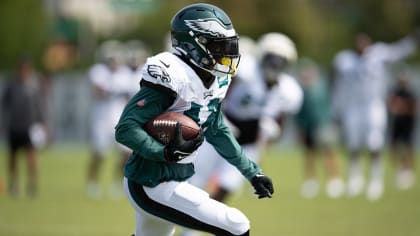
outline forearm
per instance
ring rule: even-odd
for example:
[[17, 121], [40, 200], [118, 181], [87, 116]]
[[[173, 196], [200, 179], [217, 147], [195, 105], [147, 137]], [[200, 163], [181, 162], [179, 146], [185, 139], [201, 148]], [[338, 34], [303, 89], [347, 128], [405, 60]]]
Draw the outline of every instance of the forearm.
[[117, 126], [116, 125], [115, 137], [118, 142], [128, 147], [144, 158], [159, 161], [164, 161], [164, 146], [144, 131], [142, 126], [153, 117], [165, 111], [173, 103], [173, 98], [166, 94], [155, 89], [145, 87], [131, 99], [124, 110], [119, 122]]
[[137, 123], [133, 121], [131, 122], [126, 122], [116, 127], [115, 137], [118, 142], [126, 146], [131, 149], [136, 153], [145, 158], [158, 161], [164, 161], [164, 146], [148, 135]]

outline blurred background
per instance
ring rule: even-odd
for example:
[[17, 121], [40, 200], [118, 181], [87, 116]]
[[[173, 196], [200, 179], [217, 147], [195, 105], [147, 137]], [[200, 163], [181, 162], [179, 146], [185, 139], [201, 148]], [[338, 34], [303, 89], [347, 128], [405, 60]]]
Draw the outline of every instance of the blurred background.
[[[177, 10], [194, 1], [134, 0], [92, 0], [87, 2], [75, 0], [50, 0], [38, 1], [23, 0], [19, 1], [1, 1], [1, 17], [0, 28], [3, 33], [0, 42], [0, 81], [4, 82], [7, 76], [15, 70], [22, 55], [27, 55], [31, 57], [38, 73], [52, 89], [52, 97], [48, 99], [55, 110], [54, 119], [55, 137], [57, 141], [68, 139], [72, 141], [80, 141], [87, 136], [83, 114], [86, 114], [87, 102], [86, 70], [95, 62], [96, 49], [103, 42], [111, 39], [120, 41], [141, 40], [153, 54], [165, 49], [171, 18]], [[250, 1], [209, 1], [228, 12], [239, 34], [246, 35], [256, 39], [263, 33], [274, 31], [285, 33], [296, 43], [299, 56], [312, 58], [325, 72], [331, 70], [333, 58], [338, 51], [352, 46], [354, 33], [361, 31], [368, 32], [374, 40], [391, 42], [414, 32], [420, 21], [420, 4], [414, 0], [395, 1], [391, 0], [351, 1], [328, 0], [304, 1]], [[418, 53], [407, 60], [414, 69], [418, 66]], [[32, 14], [24, 14], [27, 10]]]
[[[39, 146], [37, 150], [39, 186], [35, 198], [26, 197], [24, 193], [14, 198], [8, 187], [8, 168], [4, 118], [0, 118], [0, 235], [130, 235], [134, 227], [133, 212], [125, 199], [112, 194], [107, 197], [96, 195], [95, 189], [86, 196], [86, 179], [91, 178], [87, 168], [94, 168], [90, 159], [92, 150], [89, 144], [92, 106], [96, 102], [92, 92], [92, 81], [88, 78], [93, 66], [110, 58], [131, 67], [130, 60], [138, 60], [134, 64], [141, 65], [146, 57], [167, 49], [170, 21], [173, 15], [184, 6], [199, 1], [142, 0], [1, 0], [0, 8], [0, 99], [16, 71], [22, 70], [22, 64], [29, 64], [39, 88], [39, 104], [45, 130], [38, 133]], [[268, 149], [262, 165], [266, 172], [274, 175], [278, 191], [272, 201], [256, 202], [247, 186], [230, 199], [230, 204], [239, 207], [252, 219], [255, 235], [397, 235], [401, 236], [420, 235], [420, 209], [417, 204], [420, 198], [420, 188], [418, 183], [407, 191], [402, 191], [394, 186], [394, 164], [386, 151], [386, 193], [380, 201], [372, 203], [361, 197], [352, 199], [342, 198], [332, 200], [323, 195], [312, 199], [306, 199], [300, 196], [299, 191], [302, 178], [302, 150], [297, 137], [295, 124], [292, 119], [287, 122], [282, 139]], [[374, 41], [393, 42], [420, 30], [420, 3], [416, 0], [257, 0], [206, 1], [220, 7], [230, 16], [239, 35], [247, 36], [255, 40], [266, 32], [281, 32], [287, 35], [295, 42], [299, 57], [314, 63], [328, 84], [332, 84], [333, 59], [340, 50], [353, 47], [353, 34], [363, 31], [369, 34]], [[420, 97], [420, 55], [418, 51], [406, 59], [390, 66], [390, 77], [398, 77], [402, 71], [406, 71], [414, 94]], [[119, 158], [119, 149], [103, 154], [102, 171], [96, 175], [102, 186], [113, 185], [115, 166]], [[30, 159], [19, 158], [18, 182], [26, 183], [27, 169], [30, 176]], [[334, 148], [339, 154], [340, 169], [344, 178], [346, 167], [346, 156], [339, 134]], [[413, 146], [417, 161], [420, 144], [420, 126], [416, 125]], [[390, 95], [396, 80], [387, 80]], [[291, 68], [291, 74], [299, 75], [299, 66]], [[138, 54], [130, 59], [130, 51], [139, 50]], [[418, 169], [418, 161], [413, 165]]]

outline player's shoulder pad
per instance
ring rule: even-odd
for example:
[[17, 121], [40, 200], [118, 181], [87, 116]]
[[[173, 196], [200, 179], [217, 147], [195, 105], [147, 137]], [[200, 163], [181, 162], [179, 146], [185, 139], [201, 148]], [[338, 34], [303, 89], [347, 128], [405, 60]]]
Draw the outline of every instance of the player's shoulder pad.
[[334, 66], [336, 67], [340, 67], [347, 64], [351, 61], [354, 61], [356, 57], [357, 57], [355, 52], [352, 50], [343, 50], [336, 54], [336, 55], [333, 60]]
[[163, 52], [147, 59], [146, 63], [143, 67], [142, 72], [142, 79], [151, 83], [162, 86], [168, 88], [178, 94], [182, 89], [184, 85], [188, 83], [185, 70], [183, 69], [186, 65], [176, 56], [171, 53], [167, 52]]

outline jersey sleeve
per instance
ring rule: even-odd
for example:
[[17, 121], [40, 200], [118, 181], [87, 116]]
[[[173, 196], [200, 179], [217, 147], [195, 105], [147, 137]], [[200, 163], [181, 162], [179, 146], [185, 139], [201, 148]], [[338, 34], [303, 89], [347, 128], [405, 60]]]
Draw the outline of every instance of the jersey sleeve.
[[391, 62], [395, 62], [403, 59], [407, 57], [412, 54], [414, 54], [417, 49], [417, 44], [414, 38], [412, 37], [406, 37], [396, 42], [388, 44], [382, 43], [378, 43], [373, 46], [372, 45], [372, 49], [376, 58], [381, 58], [385, 61]]
[[143, 82], [144, 80], [147, 83], [152, 84], [167, 88], [167, 89], [171, 90], [176, 94], [182, 94], [185, 82], [182, 78], [182, 76], [177, 75], [176, 66], [171, 64], [165, 56], [165, 54], [158, 54], [158, 55], [148, 58], [146, 63], [141, 72]]
[[242, 148], [238, 143], [229, 129], [224, 123], [222, 114], [219, 109], [217, 116], [217, 118], [207, 130], [206, 129], [205, 135], [206, 139], [215, 149], [219, 154], [231, 164], [237, 168], [242, 174], [242, 175], [248, 179], [250, 179], [254, 176], [261, 171], [260, 167], [246, 157]]
[[143, 86], [141, 90], [131, 99], [125, 108], [116, 127], [115, 137], [117, 141], [131, 149], [137, 154], [147, 159], [158, 161], [164, 161], [164, 145], [161, 144], [145, 132], [142, 128], [145, 123], [153, 117], [165, 111], [173, 102], [174, 98], [165, 92], [158, 89], [157, 87], [151, 88], [147, 86]]

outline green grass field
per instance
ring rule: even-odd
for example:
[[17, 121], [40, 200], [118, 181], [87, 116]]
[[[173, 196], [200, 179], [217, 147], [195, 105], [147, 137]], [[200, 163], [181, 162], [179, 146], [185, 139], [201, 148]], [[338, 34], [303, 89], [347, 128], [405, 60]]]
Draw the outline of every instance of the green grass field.
[[[363, 196], [349, 199], [345, 198], [334, 200], [329, 199], [323, 194], [314, 199], [308, 200], [302, 198], [299, 193], [300, 184], [302, 180], [302, 159], [298, 151], [280, 151], [279, 147], [268, 151], [266, 156], [261, 164], [267, 174], [273, 178], [277, 192], [272, 199], [257, 200], [248, 185], [230, 199], [229, 204], [242, 210], [250, 218], [252, 226], [252, 235], [261, 236], [355, 236], [420, 236], [420, 186], [418, 182], [415, 188], [404, 192], [398, 191], [394, 185], [392, 169], [387, 160], [386, 189], [384, 197], [376, 202], [370, 202]], [[114, 200], [107, 197], [97, 201], [89, 200], [85, 194], [86, 169], [89, 153], [87, 148], [79, 147], [54, 147], [41, 153], [39, 160], [40, 168], [40, 192], [38, 198], [34, 199], [27, 198], [24, 194], [18, 199], [11, 198], [3, 191], [0, 195], [0, 236], [7, 236], [112, 236], [129, 236], [134, 228], [134, 214], [126, 199]], [[106, 161], [103, 171], [102, 179], [105, 187], [110, 181], [115, 158], [109, 157]], [[6, 167], [5, 150], [0, 149], [0, 178], [4, 184], [6, 177]], [[26, 166], [22, 157], [20, 167], [21, 181], [24, 182]], [[344, 171], [345, 158], [340, 157], [341, 167]], [[318, 168], [322, 178], [322, 163]]]

